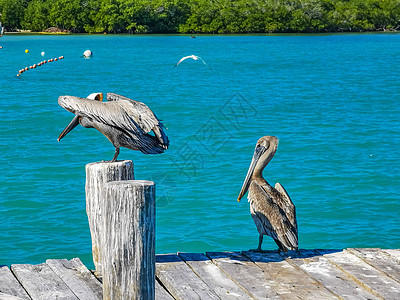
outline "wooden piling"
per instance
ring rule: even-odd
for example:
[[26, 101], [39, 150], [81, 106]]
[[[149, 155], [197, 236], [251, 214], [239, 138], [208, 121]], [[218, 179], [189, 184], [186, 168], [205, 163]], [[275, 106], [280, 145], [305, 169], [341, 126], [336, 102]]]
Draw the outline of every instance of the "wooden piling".
[[155, 299], [155, 187], [153, 182], [141, 180], [131, 180], [129, 181], [118, 181], [106, 183], [104, 187], [104, 196], [100, 197], [101, 201], [100, 205], [103, 213], [103, 226], [101, 226], [101, 253], [103, 276], [103, 299], [108, 300], [140, 299], [147, 300]]
[[99, 224], [102, 224], [102, 217], [103, 215], [102, 208], [99, 204], [100, 199], [103, 194], [103, 190], [104, 184], [111, 181], [128, 180], [134, 180], [133, 162], [129, 160], [125, 160], [111, 163], [109, 162], [99, 162], [91, 163], [86, 165], [86, 207], [92, 240], [92, 247], [93, 259], [97, 276], [101, 277], [102, 275], [99, 229]]

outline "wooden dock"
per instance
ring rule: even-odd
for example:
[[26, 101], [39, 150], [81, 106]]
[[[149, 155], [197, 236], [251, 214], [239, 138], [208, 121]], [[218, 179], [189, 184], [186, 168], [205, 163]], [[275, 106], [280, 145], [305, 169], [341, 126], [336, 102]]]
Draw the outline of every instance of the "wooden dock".
[[[164, 300], [181, 299], [309, 299], [400, 299], [400, 249], [347, 249], [345, 250], [303, 250], [290, 256], [286, 256], [273, 251], [265, 253], [246, 252], [219, 252], [166, 254], [156, 256], [156, 299]], [[47, 260], [44, 264], [35, 265], [17, 264], [0, 268], [0, 300], [43, 299], [80, 299], [85, 300], [102, 299], [102, 282], [76, 258], [71, 260]]]

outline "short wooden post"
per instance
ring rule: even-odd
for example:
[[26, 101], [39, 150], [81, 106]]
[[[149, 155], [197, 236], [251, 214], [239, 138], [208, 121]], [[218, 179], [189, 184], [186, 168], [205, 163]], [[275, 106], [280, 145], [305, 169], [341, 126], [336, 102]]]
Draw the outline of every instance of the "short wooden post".
[[99, 162], [91, 163], [86, 165], [86, 207], [92, 240], [92, 247], [93, 259], [97, 276], [102, 276], [100, 245], [99, 227], [102, 222], [103, 213], [102, 208], [99, 204], [100, 199], [103, 194], [103, 190], [104, 184], [111, 181], [128, 180], [134, 180], [133, 162], [129, 160], [125, 160], [111, 163], [109, 162]]
[[155, 299], [155, 187], [153, 182], [141, 180], [131, 180], [129, 181], [119, 181], [106, 183], [104, 187], [104, 196], [100, 197], [101, 201], [100, 205], [103, 212], [103, 226], [101, 226], [101, 252], [103, 276], [103, 299], [111, 300], [139, 299], [148, 300]]

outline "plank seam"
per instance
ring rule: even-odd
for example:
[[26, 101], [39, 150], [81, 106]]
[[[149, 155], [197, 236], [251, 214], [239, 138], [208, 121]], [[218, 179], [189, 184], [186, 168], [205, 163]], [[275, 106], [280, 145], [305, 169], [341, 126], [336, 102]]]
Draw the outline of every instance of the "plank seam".
[[[172, 293], [174, 286], [172, 285], [170, 286], [171, 290], [170, 294], [172, 295], [174, 299], [182, 299], [177, 289], [177, 293], [175, 298]], [[220, 298], [215, 292], [212, 288], [210, 288], [200, 277], [201, 282], [202, 282], [209, 288], [211, 293], [217, 298], [220, 299]], [[190, 288], [198, 297], [198, 299], [202, 299], [201, 295], [199, 295], [198, 290], [191, 287]], [[155, 273], [156, 277], [160, 277], [158, 278], [162, 283], [162, 279], [161, 276], [157, 276], [157, 273], [162, 274], [158, 270], [156, 265], [156, 271]], [[173, 254], [175, 255], [179, 258], [182, 263], [183, 263], [187, 266], [186, 262], [177, 254]], [[167, 286], [169, 286], [168, 280], [166, 280], [165, 285], [167, 291], [169, 291], [169, 290]], [[198, 276], [189, 266], [189, 270], [191, 270], [198, 278]]]
[[[296, 265], [290, 262], [287, 257], [286, 258], [283, 254], [279, 253], [280, 256], [290, 265], [303, 273], [312, 280], [317, 283], [320, 287], [324, 288], [330, 292], [334, 296], [341, 300], [345, 300], [344, 299], [326, 287], [320, 282], [314, 278], [309, 275], [311, 274], [309, 274]], [[261, 269], [262, 269], [257, 263], [250, 258], [252, 257], [247, 256], [246, 253], [242, 252], [242, 256], [243, 255], [251, 261], [258, 267]]]
[[[210, 289], [214, 291], [214, 289], [207, 284], [200, 276], [187, 262], [184, 258], [179, 255], [179, 251], [177, 254], [185, 263], [193, 272], [194, 273], [207, 285]], [[225, 275], [229, 275], [224, 272], [223, 272], [221, 268], [212, 261], [212, 259], [205, 254], [207, 253], [201, 253], [204, 254], [208, 259], [209, 257], [210, 262], [221, 270]], [[230, 279], [241, 289], [248, 295], [251, 296], [247, 291], [248, 290], [243, 290], [243, 288], [239, 285], [238, 285], [236, 281], [234, 281], [228, 276], [229, 280]], [[257, 300], [257, 298], [253, 298], [256, 300]], [[219, 297], [218, 294], [217, 296]]]
[[238, 286], [248, 295], [252, 298], [256, 300], [259, 299], [256, 297], [249, 291], [238, 282], [232, 277], [228, 274], [230, 273], [225, 272], [223, 268], [216, 263], [206, 252], [205, 255], [209, 258], [212, 263], [218, 267], [221, 271], [222, 272], [229, 278]]
[[96, 271], [94, 270], [88, 269], [94, 277], [98, 281], [102, 284], [102, 276], [98, 275], [96, 275]]
[[359, 280], [353, 275], [342, 268], [337, 264], [335, 263], [330, 259], [316, 249], [314, 250], [317, 251], [317, 252], [328, 260], [328, 262], [340, 270], [351, 278], [356, 283], [366, 290], [379, 298], [383, 300], [385, 300], [385, 298], [380, 295], [376, 292], [370, 287]]
[[284, 258], [286, 262], [296, 269], [300, 271], [307, 276], [312, 280], [322, 287], [329, 291], [334, 296], [341, 300], [344, 300], [344, 298], [343, 298], [339, 295], [327, 287], [321, 282], [315, 278], [310, 274], [301, 268], [297, 265], [292, 262], [291, 262], [290, 258], [286, 257], [282, 254], [280, 252], [279, 256], [280, 255]]
[[27, 291], [21, 282], [17, 277], [12, 268], [11, 269], [11, 265], [10, 268], [9, 268], [12, 274], [22, 288], [27, 294], [28, 296], [31, 300], [33, 299], [31, 294]]
[[159, 278], [156, 276], [155, 275], [155, 279], [166, 292], [174, 299], [176, 299], [169, 291]]
[[[353, 249], [354, 248], [350, 248], [346, 249], [348, 252], [356, 256], [369, 265], [384, 275], [390, 278], [395, 281], [400, 283], [400, 280], [387, 273], [383, 270], [381, 269], [377, 266], [371, 263], [367, 260], [362, 257], [361, 253], [357, 254], [358, 251]], [[379, 252], [384, 254], [386, 257], [390, 258], [390, 255], [385, 253], [384, 251], [379, 250]]]

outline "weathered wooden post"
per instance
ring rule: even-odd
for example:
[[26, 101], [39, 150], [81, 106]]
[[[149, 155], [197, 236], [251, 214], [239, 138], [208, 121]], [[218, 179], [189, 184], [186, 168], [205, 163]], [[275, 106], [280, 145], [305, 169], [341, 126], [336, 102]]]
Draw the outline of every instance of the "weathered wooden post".
[[103, 214], [103, 223], [101, 235], [101, 253], [103, 276], [103, 299], [108, 300], [140, 299], [147, 300], [155, 299], [155, 187], [153, 182], [141, 180], [107, 182], [104, 186], [104, 194], [100, 199], [100, 203]]
[[103, 222], [103, 214], [102, 206], [98, 204], [103, 193], [104, 184], [111, 181], [128, 180], [134, 180], [133, 161], [127, 160], [110, 163], [108, 162], [101, 162], [91, 163], [86, 165], [86, 207], [92, 240], [92, 247], [93, 259], [97, 276], [102, 276], [100, 244], [100, 227]]

